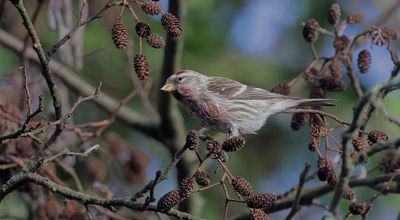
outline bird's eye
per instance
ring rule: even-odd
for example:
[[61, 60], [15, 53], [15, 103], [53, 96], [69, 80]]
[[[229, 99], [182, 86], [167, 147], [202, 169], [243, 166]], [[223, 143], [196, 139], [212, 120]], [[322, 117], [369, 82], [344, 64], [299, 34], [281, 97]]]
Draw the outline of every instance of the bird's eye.
[[183, 79], [183, 77], [178, 77], [178, 81], [182, 81]]

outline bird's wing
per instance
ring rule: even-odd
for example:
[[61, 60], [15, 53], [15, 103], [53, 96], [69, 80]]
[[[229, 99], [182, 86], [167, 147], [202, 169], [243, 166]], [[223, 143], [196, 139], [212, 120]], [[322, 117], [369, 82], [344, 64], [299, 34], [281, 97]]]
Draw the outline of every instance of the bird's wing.
[[276, 99], [294, 99], [287, 96], [276, 94], [263, 89], [245, 85], [234, 80], [218, 77], [210, 77], [208, 83], [207, 89], [214, 94], [223, 98], [231, 100], [244, 100], [242, 99], [251, 100], [255, 100]]

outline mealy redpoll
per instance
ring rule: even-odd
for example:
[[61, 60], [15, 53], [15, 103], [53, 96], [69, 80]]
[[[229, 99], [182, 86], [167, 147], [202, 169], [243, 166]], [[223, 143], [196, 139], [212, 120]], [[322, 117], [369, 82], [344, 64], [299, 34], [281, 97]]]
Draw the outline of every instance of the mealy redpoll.
[[218, 131], [229, 134], [229, 136], [237, 136], [247, 134], [255, 134], [266, 122], [267, 118], [271, 115], [284, 111], [289, 108], [300, 106], [331, 106], [332, 104], [328, 103], [329, 99], [300, 99], [286, 96], [270, 92], [266, 90], [246, 85], [230, 79], [219, 77], [209, 77], [191, 70], [182, 70], [170, 76], [161, 90], [172, 93], [175, 98], [186, 108], [193, 117], [199, 120], [202, 126]]

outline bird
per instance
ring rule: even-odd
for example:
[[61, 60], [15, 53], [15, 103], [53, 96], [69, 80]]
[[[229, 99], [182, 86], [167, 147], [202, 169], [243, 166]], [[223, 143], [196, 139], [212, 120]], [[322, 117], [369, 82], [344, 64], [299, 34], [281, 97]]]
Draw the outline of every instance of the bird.
[[308, 106], [334, 106], [329, 102], [333, 99], [304, 99], [296, 98], [274, 93], [257, 87], [246, 85], [231, 79], [220, 77], [213, 77], [207, 76], [192, 70], [181, 70], [168, 77], [161, 90], [172, 94], [178, 102], [182, 104], [194, 118], [198, 120], [203, 127], [227, 134], [230, 137], [243, 136], [249, 134], [256, 134], [266, 122], [269, 116], [282, 112], [290, 108]]

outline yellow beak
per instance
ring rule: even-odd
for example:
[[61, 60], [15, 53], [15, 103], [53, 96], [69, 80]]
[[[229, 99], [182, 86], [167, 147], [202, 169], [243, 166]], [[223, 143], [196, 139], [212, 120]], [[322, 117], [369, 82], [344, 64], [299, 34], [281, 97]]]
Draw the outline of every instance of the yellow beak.
[[161, 89], [163, 91], [168, 92], [172, 92], [176, 90], [176, 89], [175, 85], [170, 83], [166, 83]]

